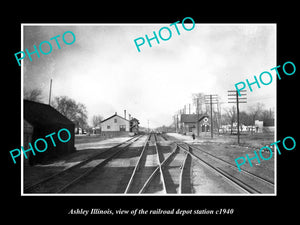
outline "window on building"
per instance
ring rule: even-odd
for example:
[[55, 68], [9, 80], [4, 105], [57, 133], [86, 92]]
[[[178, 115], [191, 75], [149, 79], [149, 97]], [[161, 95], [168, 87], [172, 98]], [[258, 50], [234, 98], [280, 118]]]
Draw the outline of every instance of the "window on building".
[[193, 129], [197, 127], [193, 124], [194, 125], [190, 125], [189, 128], [189, 132], [193, 132]]
[[107, 129], [110, 129], [110, 127], [111, 126], [107, 125]]
[[117, 123], [117, 119], [115, 117], [114, 122], [115, 123]]
[[120, 125], [119, 128], [120, 126], [120, 131], [126, 131], [126, 125]]

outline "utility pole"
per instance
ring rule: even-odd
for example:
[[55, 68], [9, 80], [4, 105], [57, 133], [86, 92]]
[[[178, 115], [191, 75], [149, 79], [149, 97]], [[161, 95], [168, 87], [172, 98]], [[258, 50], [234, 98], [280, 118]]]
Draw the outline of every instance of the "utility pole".
[[[240, 131], [239, 114], [239, 103], [247, 103], [247, 97], [239, 97], [238, 91], [236, 90], [229, 90], [228, 93], [228, 103], [236, 103], [237, 105], [237, 128], [238, 144], [240, 144]], [[245, 96], [247, 95], [246, 90], [240, 90], [241, 94], [241, 96]]]
[[197, 124], [197, 136], [199, 136], [199, 99], [197, 96], [197, 100], [196, 104], [197, 102], [196, 106], [197, 114], [197, 119], [196, 124], [197, 122], [196, 126]]
[[182, 132], [181, 131], [181, 113], [182, 115], [181, 110], [180, 108], [178, 115], [179, 116], [178, 119], [178, 133]]
[[49, 106], [51, 102], [51, 97], [52, 83], [52, 79], [50, 79], [50, 84], [49, 97]]
[[211, 120], [211, 130], [210, 128], [211, 132], [211, 138], [213, 138], [213, 123], [212, 108], [212, 95], [210, 95], [210, 106]]
[[222, 114], [221, 109], [222, 108], [221, 105], [226, 102], [218, 102], [218, 106], [217, 104], [218, 108], [219, 118], [219, 128], [223, 129], [222, 128], [222, 115], [221, 112]]
[[175, 133], [176, 131], [177, 133], [176, 124], [176, 115], [173, 116], [174, 122]]
[[218, 95], [213, 95], [209, 94], [211, 95], [205, 95], [205, 98], [206, 104], [210, 104], [210, 110], [211, 130], [210, 128], [211, 132], [211, 138], [213, 138], [213, 122], [212, 107], [213, 104], [217, 104], [218, 102]]
[[236, 90], [236, 97], [237, 111], [237, 130], [238, 140], [238, 144], [240, 144], [240, 132], [239, 129], [240, 131], [239, 126], [240, 128], [239, 121], [239, 102], [238, 93]]
[[178, 116], [176, 113], [174, 116], [174, 120], [175, 132], [178, 133]]
[[176, 132], [179, 133], [178, 129], [179, 125], [179, 121], [178, 114], [176, 114]]

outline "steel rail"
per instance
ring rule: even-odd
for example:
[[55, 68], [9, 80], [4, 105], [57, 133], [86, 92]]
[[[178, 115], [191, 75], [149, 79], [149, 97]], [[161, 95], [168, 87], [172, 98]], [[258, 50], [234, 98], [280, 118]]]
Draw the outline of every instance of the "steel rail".
[[140, 155], [138, 160], [136, 164], [130, 179], [128, 183], [124, 193], [127, 194], [130, 190], [132, 183], [135, 177], [137, 172], [141, 165], [140, 166], [141, 162], [143, 156], [144, 158], [145, 152], [145, 150], [149, 144], [150, 139], [151, 137], [151, 133], [147, 138]]
[[181, 145], [182, 144], [178, 144], [179, 148], [180, 147], [195, 159], [197, 160], [197, 162], [201, 164], [215, 172], [215, 173], [219, 175], [221, 174], [222, 176], [223, 177], [237, 188], [243, 191], [244, 192], [251, 194], [252, 193], [259, 193], [257, 190], [246, 184], [241, 182], [237, 179], [228, 174], [223, 172], [220, 168], [218, 168], [203, 160], [199, 157], [192, 153]]
[[158, 162], [159, 166], [158, 164], [159, 167], [160, 175], [163, 186], [163, 190], [165, 194], [167, 193], [165, 181], [164, 175], [162, 169], [162, 165], [160, 164], [162, 164], [161, 160], [163, 159], [160, 159], [160, 153], [158, 149], [157, 142], [157, 138], [155, 133], [154, 136], [155, 141], [154, 143], [157, 155]]
[[67, 184], [60, 188], [59, 188], [57, 192], [60, 193], [66, 192], [66, 190], [77, 183], [83, 178], [87, 176], [93, 171], [97, 168], [102, 167], [105, 165], [114, 158], [121, 153], [127, 150], [128, 150], [129, 146], [131, 145], [142, 137], [143, 136], [140, 136], [134, 140], [133, 141], [129, 143], [125, 146], [107, 158], [102, 161], [98, 164], [96, 166], [92, 167], [82, 174]]
[[156, 168], [149, 177], [146, 181], [141, 189], [140, 188], [139, 194], [140, 194], [144, 193], [150, 184], [153, 179], [157, 174], [157, 173], [161, 171], [161, 167], [164, 166], [165, 162], [166, 164], [176, 152], [177, 148], [177, 144], [176, 147], [174, 149], [166, 159], [165, 157], [165, 160], [161, 163], [162, 164], [156, 167]]
[[189, 156], [189, 154], [185, 152], [185, 157], [182, 163], [180, 172], [179, 181], [179, 190], [178, 194], [182, 194], [183, 180], [183, 173], [185, 169], [186, 165], [186, 161]]
[[51, 179], [55, 179], [56, 177], [61, 176], [75, 169], [84, 165], [85, 164], [87, 164], [100, 156], [112, 150], [113, 149], [117, 148], [124, 144], [131, 141], [135, 138], [139, 138], [138, 139], [142, 136], [137, 136], [139, 137], [133, 137], [129, 139], [124, 142], [118, 144], [109, 148], [104, 151], [93, 156], [75, 165], [63, 170], [53, 174], [46, 178], [31, 185], [24, 188], [24, 193], [34, 193], [33, 191], [38, 188], [42, 186], [45, 183], [51, 180]]
[[[224, 163], [232, 168], [235, 168], [233, 169], [238, 170], [238, 168], [234, 165], [218, 157], [203, 150], [198, 147], [193, 146], [189, 145], [192, 149], [195, 149], [202, 152], [206, 154], [211, 158], [215, 160], [222, 161], [220, 162]], [[274, 188], [274, 183], [259, 176], [247, 171], [243, 169], [240, 169], [242, 170], [238, 172], [242, 173], [247, 174], [247, 175], [259, 180], [267, 184], [273, 188]]]

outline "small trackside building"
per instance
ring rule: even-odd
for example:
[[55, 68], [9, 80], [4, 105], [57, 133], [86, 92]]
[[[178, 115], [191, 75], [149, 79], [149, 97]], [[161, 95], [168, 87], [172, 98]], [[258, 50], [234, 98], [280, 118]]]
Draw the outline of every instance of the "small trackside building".
[[48, 135], [54, 132], [57, 133], [60, 129], [64, 128], [68, 129], [71, 134], [71, 138], [68, 142], [64, 143], [60, 142], [56, 136], [53, 136], [56, 144], [56, 148], [51, 144], [51, 140], [47, 140], [48, 144], [48, 149], [44, 152], [39, 152], [35, 151], [35, 156], [29, 154], [33, 153], [28, 152], [29, 159], [24, 161], [26, 165], [29, 161], [30, 166], [31, 165], [47, 160], [51, 158], [57, 158], [62, 155], [70, 153], [76, 150], [74, 146], [74, 138], [75, 124], [55, 109], [49, 105], [28, 100], [24, 100], [24, 120], [23, 124], [24, 128], [24, 141], [23, 146], [25, 150], [29, 148], [29, 143], [33, 144], [36, 139], [43, 138]]
[[179, 129], [180, 133], [187, 134], [193, 134], [191, 133], [197, 134], [197, 124], [199, 127], [199, 132], [208, 132], [209, 130], [210, 124], [208, 118], [209, 120], [209, 116], [206, 114], [201, 115], [193, 114], [181, 114], [180, 117], [179, 125]]
[[115, 113], [115, 114], [101, 121], [101, 134], [102, 136], [111, 137], [128, 135], [130, 131], [130, 121], [120, 116]]

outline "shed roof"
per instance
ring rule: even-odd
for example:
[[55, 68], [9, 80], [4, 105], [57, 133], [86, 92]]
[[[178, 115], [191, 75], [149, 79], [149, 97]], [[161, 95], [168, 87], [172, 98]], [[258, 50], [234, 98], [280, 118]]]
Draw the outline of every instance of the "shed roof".
[[53, 124], [66, 125], [73, 125], [74, 123], [55, 109], [49, 105], [28, 100], [24, 100], [24, 119], [34, 126], [41, 125], [49, 125]]
[[[197, 114], [181, 114], [180, 122], [181, 121], [183, 123], [196, 123], [197, 119]], [[209, 117], [207, 116], [209, 115], [205, 114], [200, 115], [202, 114], [199, 115], [199, 120], [197, 121], [200, 121], [206, 117]]]
[[113, 115], [101, 121], [101, 123], [102, 123], [115, 117], [118, 117], [129, 122], [130, 121], [116, 114]]

